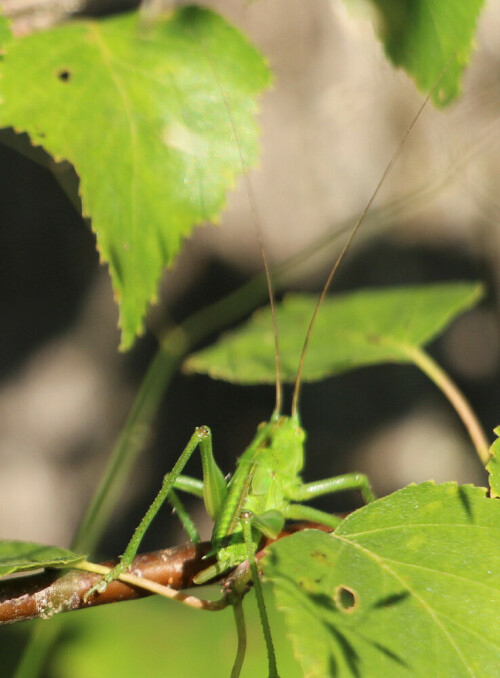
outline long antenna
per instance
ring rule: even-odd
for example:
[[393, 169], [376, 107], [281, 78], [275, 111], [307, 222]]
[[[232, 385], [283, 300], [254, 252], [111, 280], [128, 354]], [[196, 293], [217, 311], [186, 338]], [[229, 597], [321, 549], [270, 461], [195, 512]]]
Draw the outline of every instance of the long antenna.
[[275, 355], [275, 372], [276, 376], [275, 383], [276, 393], [273, 417], [277, 417], [281, 413], [282, 393], [282, 389], [280, 359], [275, 295], [270, 271], [270, 267], [264, 244], [262, 230], [258, 217], [257, 204], [255, 196], [249, 176], [244, 164], [244, 161], [234, 124], [233, 118], [230, 117], [242, 166], [244, 170], [243, 174], [254, 223], [254, 227], [257, 235], [257, 239], [263, 262], [270, 304], [272, 320]]
[[454, 52], [446, 63], [439, 76], [415, 115], [388, 162], [385, 169], [358, 220], [352, 229], [340, 253], [334, 262], [314, 310], [308, 328], [302, 349], [293, 394], [291, 411], [292, 417], [298, 417], [298, 404], [306, 353], [315, 323], [318, 314], [325, 297], [339, 267], [350, 248], [351, 244], [364, 220], [387, 177], [399, 157], [408, 138], [441, 80], [455, 54]]
[[[271, 310], [275, 353], [276, 390], [275, 405], [273, 417], [277, 417], [281, 413], [282, 393], [282, 387], [277, 324], [275, 295], [270, 271], [270, 267], [264, 245], [264, 240], [258, 212], [257, 203], [243, 154], [238, 132], [227, 97], [209, 52], [202, 39], [200, 45], [204, 53], [218, 87], [226, 112], [237, 149], [244, 179], [255, 231], [263, 262]], [[154, 21], [159, 14], [176, 6], [178, 0], [142, 0], [140, 10], [142, 15], [141, 22], [145, 25]]]
[[264, 244], [264, 240], [259, 218], [259, 213], [255, 195], [243, 154], [238, 132], [226, 94], [208, 51], [201, 39], [200, 44], [204, 52], [213, 74], [221, 95], [231, 127], [232, 132], [237, 149], [240, 161], [247, 194], [253, 219], [253, 223], [263, 263], [266, 280], [271, 311], [273, 331], [275, 356], [276, 392], [273, 419], [281, 413], [282, 395], [282, 388], [278, 333], [275, 295], [270, 271], [270, 267]]

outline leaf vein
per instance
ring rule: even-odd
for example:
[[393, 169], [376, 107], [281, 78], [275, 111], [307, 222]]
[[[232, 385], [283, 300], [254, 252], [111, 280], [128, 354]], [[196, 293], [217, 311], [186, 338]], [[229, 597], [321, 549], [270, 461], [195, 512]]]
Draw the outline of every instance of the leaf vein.
[[426, 600], [419, 595], [417, 591], [412, 588], [405, 580], [390, 568], [384, 559], [361, 545], [343, 538], [336, 536], [340, 541], [344, 541], [350, 544], [353, 548], [358, 549], [378, 564], [380, 568], [384, 570], [412, 595], [419, 601], [425, 611], [426, 610], [437, 626], [442, 632], [470, 675], [474, 676], [472, 669], [467, 663], [465, 658], [457, 645], [452, 638], [445, 625], [441, 623], [437, 613]]

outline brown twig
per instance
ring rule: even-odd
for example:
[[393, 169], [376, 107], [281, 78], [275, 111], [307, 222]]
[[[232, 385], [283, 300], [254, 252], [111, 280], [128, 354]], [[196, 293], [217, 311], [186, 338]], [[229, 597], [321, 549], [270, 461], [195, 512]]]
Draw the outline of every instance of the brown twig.
[[[99, 575], [79, 570], [64, 571], [52, 569], [28, 576], [22, 576], [0, 581], [0, 624], [12, 623], [38, 617], [48, 617], [59, 612], [73, 610], [148, 596], [150, 592], [120, 581], [115, 581], [110, 584], [104, 593], [93, 597], [86, 602], [82, 599], [86, 591], [100, 579]], [[210, 543], [193, 544], [188, 543], [168, 549], [138, 555], [133, 561], [131, 571], [142, 577], [170, 587], [179, 590], [193, 585], [192, 578], [201, 570], [210, 565], [213, 560], [203, 558], [210, 548]], [[111, 567], [118, 561], [108, 561], [102, 564]]]
[[[77, 569], [65, 570], [49, 569], [42, 572], [0, 580], [0, 624], [14, 623], [39, 617], [46, 618], [58, 613], [149, 596], [151, 592], [118, 580], [111, 583], [103, 593], [84, 601], [84, 594], [99, 580], [100, 575]], [[196, 544], [190, 542], [168, 549], [137, 555], [129, 571], [137, 576], [180, 591], [193, 585], [193, 577], [214, 562], [214, 557], [205, 557], [212, 547], [208, 541]], [[242, 596], [250, 584], [250, 575], [246, 576], [247, 565], [243, 564], [228, 576], [223, 588], [229, 604], [231, 595]], [[294, 532], [309, 528], [329, 530], [323, 526], [311, 523], [299, 523], [291, 526], [280, 534], [278, 540]], [[255, 557], [259, 560], [264, 554], [264, 550], [272, 540], [267, 540]], [[111, 567], [116, 564], [116, 560], [104, 562], [104, 566]], [[205, 609], [216, 609], [211, 602]]]

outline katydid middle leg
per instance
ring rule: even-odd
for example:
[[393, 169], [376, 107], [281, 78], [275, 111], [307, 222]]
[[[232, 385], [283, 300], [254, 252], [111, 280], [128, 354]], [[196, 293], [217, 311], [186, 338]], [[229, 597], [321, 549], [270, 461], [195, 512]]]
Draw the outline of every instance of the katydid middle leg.
[[[177, 494], [177, 490], [196, 497], [199, 499], [204, 499], [204, 495], [206, 488], [205, 481], [183, 475], [179, 475], [175, 481], [167, 499], [172, 506], [184, 529], [192, 542], [199, 543], [200, 539], [198, 532], [191, 518], [187, 512]], [[210, 481], [208, 481], [208, 486], [210, 485]]]
[[170, 473], [165, 475], [161, 488], [147, 512], [136, 529], [119, 562], [103, 579], [87, 591], [84, 597], [86, 601], [95, 592], [103, 592], [109, 583], [116, 579], [129, 568], [139, 548], [141, 542], [147, 530], [166, 499], [168, 498], [185, 466], [196, 449], [199, 445], [202, 460], [203, 474], [203, 493], [205, 504], [210, 515], [216, 515], [225, 499], [227, 488], [224, 476], [214, 460], [212, 448], [212, 436], [209, 428], [205, 426], [196, 428], [188, 443]]
[[200, 536], [194, 522], [190, 516], [176, 492], [172, 489], [169, 494], [167, 501], [171, 504], [173, 511], [177, 516], [189, 538], [192, 543], [199, 543], [200, 539]]
[[376, 499], [367, 476], [360, 473], [350, 473], [304, 484], [297, 487], [290, 493], [289, 498], [295, 501], [303, 501], [327, 494], [348, 490], [356, 490], [360, 491], [365, 503], [370, 503]]
[[[370, 503], [376, 499], [367, 476], [359, 473], [350, 473], [301, 485], [291, 492], [289, 498], [295, 501], [306, 501], [327, 494], [348, 490], [359, 490], [365, 502]], [[291, 503], [284, 509], [286, 518], [297, 520], [306, 520], [323, 524], [333, 529], [337, 527], [341, 520], [333, 515], [309, 506], [298, 503]]]
[[181, 475], [175, 480], [173, 488], [168, 495], [167, 501], [171, 504], [173, 511], [176, 515], [181, 523], [191, 542], [197, 543], [201, 540], [197, 529], [189, 514], [185, 508], [183, 503], [179, 498], [175, 490], [178, 490], [190, 494], [198, 498], [203, 499], [203, 481], [186, 476]]

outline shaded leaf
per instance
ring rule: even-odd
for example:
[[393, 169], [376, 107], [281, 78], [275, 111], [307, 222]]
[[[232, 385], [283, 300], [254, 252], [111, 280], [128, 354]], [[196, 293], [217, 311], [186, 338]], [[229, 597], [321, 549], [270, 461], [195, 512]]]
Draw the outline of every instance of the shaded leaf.
[[431, 482], [403, 489], [349, 515], [333, 534], [311, 531], [298, 533], [273, 544], [264, 563], [266, 576], [273, 581], [278, 606], [284, 611], [296, 653], [306, 676], [404, 677], [431, 676], [496, 676], [500, 651], [500, 502], [487, 498], [484, 489], [450, 483], [436, 486]]
[[256, 95], [269, 84], [269, 71], [262, 57], [239, 32], [211, 11], [188, 6], [171, 14], [170, 18], [141, 29], [136, 14], [117, 16], [101, 21], [81, 21], [10, 42], [1, 70], [0, 89], [3, 105], [0, 111], [0, 125], [28, 132], [35, 144], [40, 144], [57, 159], [71, 161], [80, 177], [80, 190], [85, 214], [91, 217], [102, 259], [109, 264], [115, 295], [119, 304], [123, 348], [129, 347], [142, 327], [147, 303], [155, 299], [159, 278], [164, 267], [171, 263], [195, 224], [216, 218], [224, 204], [226, 191], [232, 187], [243, 166], [254, 164], [257, 154]]
[[[500, 438], [497, 438], [490, 448], [491, 454], [492, 455], [490, 460], [485, 469], [489, 472], [489, 483], [491, 490], [491, 495], [495, 497], [500, 497]], [[497, 436], [500, 436], [500, 425], [494, 431]]]
[[36, 543], [11, 540], [0, 540], [0, 576], [25, 571], [49, 567], [57, 568], [62, 567], [67, 567], [85, 559], [85, 555], [75, 553], [64, 548], [41, 545]]
[[371, 0], [379, 12], [378, 31], [388, 58], [397, 66], [404, 68], [415, 81], [420, 90], [427, 92], [434, 86], [442, 70], [449, 61], [449, 65], [432, 97], [435, 104], [445, 105], [458, 96], [461, 86], [461, 78], [465, 67], [469, 61], [471, 52], [474, 46], [474, 35], [478, 19], [484, 0], [420, 0]]
[[[362, 366], [387, 362], [411, 362], [411, 349], [415, 346], [423, 346], [434, 338], [459, 314], [476, 303], [483, 293], [480, 285], [467, 283], [450, 283], [446, 284], [366, 290], [327, 298], [319, 313], [308, 350], [303, 377], [305, 381], [312, 381]], [[212, 377], [239, 383], [273, 383], [275, 378], [274, 349], [270, 310], [264, 309], [256, 312], [251, 319], [238, 330], [226, 334], [214, 345], [191, 356], [185, 363], [186, 370], [208, 374]], [[318, 297], [300, 294], [287, 296], [277, 308], [277, 314], [282, 375], [284, 381], [294, 381], [307, 327]]]

